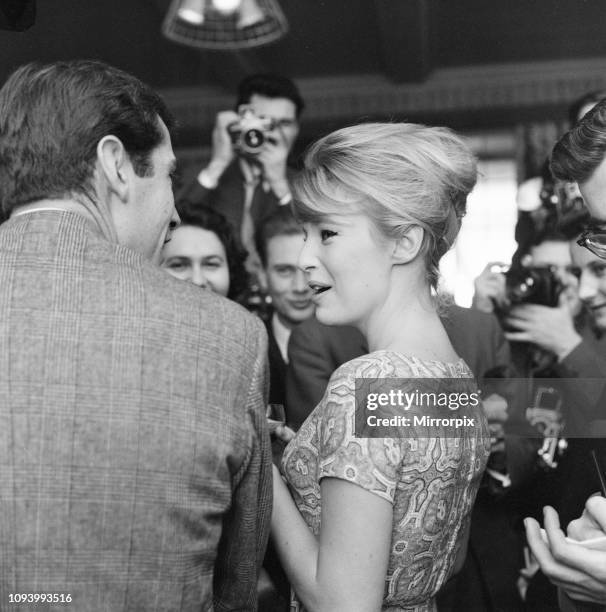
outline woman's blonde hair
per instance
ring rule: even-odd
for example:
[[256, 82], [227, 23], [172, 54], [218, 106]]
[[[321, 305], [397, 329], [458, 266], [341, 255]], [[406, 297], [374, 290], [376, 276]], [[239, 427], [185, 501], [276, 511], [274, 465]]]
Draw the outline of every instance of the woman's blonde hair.
[[408, 123], [366, 123], [335, 131], [310, 146], [305, 155], [304, 168], [295, 181], [295, 213], [300, 221], [318, 223], [328, 215], [360, 213], [367, 215], [384, 237], [399, 239], [413, 225], [424, 228], [424, 236], [420, 253], [425, 259], [428, 283], [435, 289], [437, 285], [439, 260], [452, 245], [458, 233], [466, 208], [466, 197], [475, 185], [477, 173], [475, 157], [465, 142], [448, 128], [426, 126]]

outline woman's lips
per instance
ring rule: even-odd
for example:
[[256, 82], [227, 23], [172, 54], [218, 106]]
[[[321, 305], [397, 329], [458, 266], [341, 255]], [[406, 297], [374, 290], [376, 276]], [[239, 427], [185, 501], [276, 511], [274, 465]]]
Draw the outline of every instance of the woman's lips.
[[317, 282], [318, 281], [310, 281], [308, 284], [311, 289], [312, 289], [314, 296], [320, 295], [322, 293], [332, 288], [331, 287], [331, 286], [326, 284]]

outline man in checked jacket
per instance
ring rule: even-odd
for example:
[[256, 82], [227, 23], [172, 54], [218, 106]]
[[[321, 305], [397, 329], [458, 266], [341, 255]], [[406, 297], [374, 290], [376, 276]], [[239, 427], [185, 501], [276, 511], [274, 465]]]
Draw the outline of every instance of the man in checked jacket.
[[267, 539], [271, 506], [271, 456], [265, 414], [267, 338], [260, 322], [233, 303], [168, 275], [155, 266], [161, 246], [170, 236], [170, 225], [178, 222], [170, 183], [175, 164], [170, 138], [171, 118], [161, 98], [134, 77], [97, 61], [73, 61], [44, 66], [30, 64], [17, 70], [0, 91], [0, 201], [7, 220], [0, 228], [0, 610], [12, 608], [17, 596], [27, 610], [71, 609], [81, 612], [179, 610], [256, 610], [256, 582]]

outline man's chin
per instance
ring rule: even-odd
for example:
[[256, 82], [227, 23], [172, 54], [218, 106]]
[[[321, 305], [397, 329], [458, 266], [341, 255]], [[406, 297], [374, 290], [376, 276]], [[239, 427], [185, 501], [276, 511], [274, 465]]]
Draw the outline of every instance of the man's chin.
[[297, 325], [308, 319], [313, 316], [315, 307], [303, 310], [301, 309], [293, 311], [288, 312], [288, 315], [284, 317], [289, 323], [293, 325]]

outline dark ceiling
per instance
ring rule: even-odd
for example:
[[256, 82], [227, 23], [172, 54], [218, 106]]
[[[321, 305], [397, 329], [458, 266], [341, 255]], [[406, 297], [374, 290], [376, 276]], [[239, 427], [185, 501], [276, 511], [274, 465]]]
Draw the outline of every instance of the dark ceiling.
[[[279, 0], [292, 28], [289, 35], [281, 41], [268, 47], [242, 53], [236, 62], [245, 70], [251, 66], [260, 66], [300, 78], [321, 75], [384, 73], [397, 81], [416, 81], [434, 68], [471, 65], [606, 56], [606, 3], [602, 0], [508, 0], [502, 3], [483, 0]], [[179, 46], [161, 38], [160, 27], [170, 0], [38, 0], [36, 24], [24, 33], [1, 32], [0, 37], [0, 79], [4, 79], [15, 66], [30, 60], [52, 60], [79, 57], [97, 57], [131, 70], [156, 87], [176, 87], [223, 83], [226, 77], [216, 68], [225, 60], [232, 64], [233, 53], [201, 52]]]
[[[488, 0], [279, 0], [290, 24], [290, 34], [279, 43], [257, 50], [234, 53], [202, 52], [175, 44], [161, 37], [160, 28], [170, 0], [38, 0], [35, 26], [23, 33], [0, 31], [0, 77], [2, 81], [16, 66], [31, 60], [48, 61], [78, 57], [99, 58], [130, 71], [167, 94], [191, 133], [181, 144], [193, 144], [206, 136], [215, 109], [228, 102], [236, 82], [245, 74], [265, 69], [294, 76], [310, 101], [308, 118], [309, 134], [350, 118], [404, 114], [409, 117], [447, 122], [461, 128], [512, 125], [521, 119], [563, 116], [566, 101], [587, 87], [606, 86], [606, 38], [606, 2], [602, 0], [507, 0], [501, 3]], [[526, 95], [524, 89], [544, 81], [541, 92]], [[372, 101], [370, 89], [382, 92]]]

